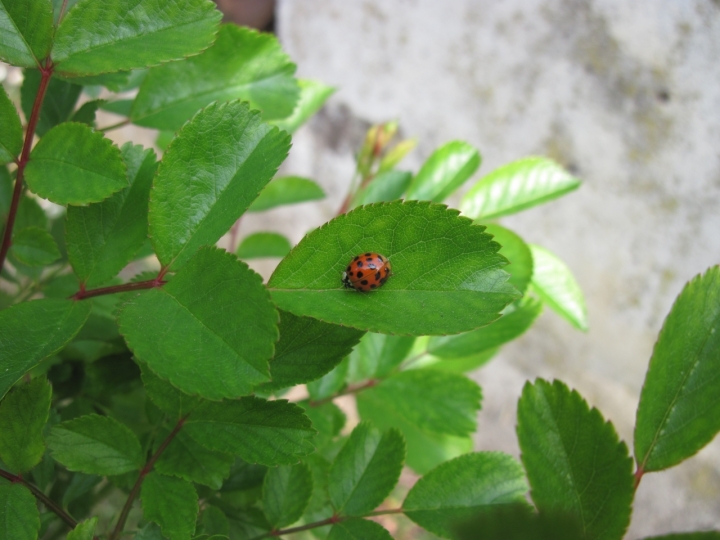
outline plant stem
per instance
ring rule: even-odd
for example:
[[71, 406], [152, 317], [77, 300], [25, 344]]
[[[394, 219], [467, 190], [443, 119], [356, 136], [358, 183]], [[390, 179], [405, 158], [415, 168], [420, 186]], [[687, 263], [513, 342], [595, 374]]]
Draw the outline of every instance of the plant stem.
[[313, 407], [319, 406], [332, 401], [337, 398], [346, 395], [357, 393], [374, 386], [378, 384], [381, 381], [377, 379], [370, 379], [364, 383], [354, 386], [349, 387], [342, 391], [337, 393], [332, 396], [315, 401], [310, 401], [309, 405]]
[[154, 279], [145, 281], [130, 283], [94, 289], [86, 290], [83, 288], [69, 298], [73, 300], [82, 300], [98, 296], [120, 293], [124, 292], [162, 287], [166, 282], [158, 276]]
[[39, 88], [34, 101], [25, 136], [24, 142], [20, 158], [17, 162], [17, 172], [11, 205], [9, 211], [0, 249], [0, 268], [3, 267], [7, 253], [11, 245], [12, 232], [19, 204], [23, 189], [24, 170], [29, 160], [29, 156], [37, 124], [44, 99], [53, 70], [53, 66], [51, 61], [47, 58], [44, 68], [40, 68], [41, 78]]
[[40, 501], [49, 509], [55, 513], [70, 529], [74, 529], [77, 525], [77, 521], [67, 513], [58, 505], [48, 497], [38, 488], [24, 479], [21, 475], [15, 475], [4, 470], [0, 469], [0, 475], [13, 483], [20, 483], [30, 490], [35, 497]]
[[183, 426], [189, 415], [187, 415], [179, 420], [171, 432], [162, 443], [155, 453], [151, 457], [141, 471], [136, 482], [130, 492], [127, 500], [122, 510], [117, 523], [113, 531], [109, 536], [109, 540], [116, 540], [120, 536], [134, 501], [137, 496], [144, 479], [152, 470], [157, 460], [178, 433]]
[[100, 128], [96, 130], [103, 133], [105, 132], [123, 127], [130, 124], [131, 122], [129, 118], [115, 124], [101, 128]]
[[636, 491], [645, 472], [641, 467], [638, 467], [638, 468], [634, 474], [634, 487], [635, 491]]

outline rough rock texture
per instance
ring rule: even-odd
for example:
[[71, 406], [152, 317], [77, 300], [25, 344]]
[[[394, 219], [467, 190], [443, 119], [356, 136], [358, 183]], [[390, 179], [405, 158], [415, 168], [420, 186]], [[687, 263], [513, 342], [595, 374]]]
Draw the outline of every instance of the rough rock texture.
[[[278, 223], [279, 213], [243, 221], [243, 235], [258, 229], [285, 230], [293, 241], [336, 214], [353, 174], [353, 157], [366, 123], [398, 118], [405, 135], [419, 138], [418, 148], [402, 165], [414, 171], [436, 146], [453, 139], [463, 139], [477, 146], [484, 155], [482, 174], [511, 160], [534, 153], [554, 157], [585, 181], [580, 190], [562, 199], [502, 221], [530, 241], [547, 247], [563, 258], [576, 275], [587, 299], [591, 329], [586, 335], [575, 331], [552, 313], [546, 313], [525, 337], [505, 349], [500, 357], [477, 374], [486, 396], [477, 447], [518, 453], [514, 431], [516, 402], [524, 381], [538, 376], [565, 379], [612, 420], [623, 438], [631, 445], [635, 408], [652, 347], [666, 313], [685, 282], [720, 260], [720, 2], [709, 0], [509, 0], [501, 3], [487, 0], [351, 0], [286, 0], [279, 2], [278, 32], [301, 74], [339, 87], [326, 111], [297, 133], [285, 171], [315, 177], [329, 193], [326, 202], [293, 207], [289, 223]], [[694, 458], [669, 472], [646, 475], [638, 491], [629, 537], [720, 526], [720, 443], [715, 441]], [[267, 274], [269, 265], [256, 267]]]

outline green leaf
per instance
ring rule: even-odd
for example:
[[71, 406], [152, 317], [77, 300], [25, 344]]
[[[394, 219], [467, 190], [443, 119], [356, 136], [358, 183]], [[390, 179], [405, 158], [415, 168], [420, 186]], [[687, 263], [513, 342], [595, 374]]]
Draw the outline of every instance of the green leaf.
[[52, 39], [53, 27], [53, 18], [52, 7], [49, 0], [0, 0], [0, 53], [0, 59], [12, 65], [26, 67], [39, 66], [48, 54]]
[[74, 112], [70, 120], [76, 122], [85, 124], [91, 127], [95, 127], [96, 114], [104, 100], [100, 99], [95, 99], [84, 103], [78, 110]]
[[[36, 134], [42, 138], [50, 129], [61, 123], [68, 121], [71, 117], [76, 104], [82, 91], [82, 86], [53, 77], [49, 81], [36, 128]], [[23, 83], [21, 89], [21, 106], [26, 118], [30, 118], [35, 100], [41, 83], [41, 75], [39, 70], [25, 70]]]
[[288, 176], [275, 179], [268, 183], [248, 209], [248, 212], [258, 212], [267, 210], [279, 206], [300, 203], [310, 201], [323, 199], [325, 194], [320, 186], [312, 180], [296, 176]]
[[128, 186], [102, 202], [81, 207], [73, 206], [68, 208], [65, 227], [69, 261], [80, 281], [88, 287], [94, 287], [104, 283], [113, 277], [130, 262], [147, 238], [147, 224], [148, 200], [153, 177], [157, 168], [156, 157], [152, 150], [126, 143], [121, 149], [122, 158], [127, 167], [127, 178]]
[[54, 239], [46, 230], [36, 227], [30, 227], [18, 230], [13, 235], [11, 250], [11, 255], [20, 262], [28, 266], [34, 267], [45, 266], [59, 259], [61, 255]]
[[479, 168], [482, 159], [477, 149], [462, 141], [451, 141], [434, 151], [421, 168], [408, 188], [406, 195], [408, 199], [429, 200], [439, 202], [443, 200], [468, 180]]
[[98, 521], [98, 517], [93, 517], [93, 518], [82, 521], [67, 535], [67, 540], [93, 540], [96, 526]]
[[318, 405], [312, 405], [307, 401], [297, 402], [303, 408], [305, 413], [311, 421], [313, 428], [318, 431], [318, 435], [315, 441], [315, 445], [318, 450], [322, 450], [326, 446], [332, 444], [335, 437], [339, 435], [347, 421], [346, 415], [333, 403], [329, 402]]
[[720, 540], [720, 531], [704, 531], [700, 532], [679, 533], [660, 536], [647, 537], [642, 540]]
[[258, 232], [250, 235], [244, 238], [240, 244], [236, 253], [239, 258], [247, 260], [257, 258], [276, 257], [281, 258], [288, 254], [291, 249], [290, 241], [284, 236], [280, 234], [271, 232]]
[[367, 333], [362, 338], [358, 347], [353, 350], [350, 356], [349, 374], [347, 378], [349, 382], [356, 382], [369, 379], [387, 377], [405, 358], [415, 342], [415, 337], [387, 335], [372, 333]]
[[[231, 467], [235, 460], [232, 455], [205, 448], [188, 435], [182, 429], [175, 437], [156, 462], [155, 470], [163, 475], [176, 476], [188, 481], [194, 482], [208, 486], [214, 490], [220, 489], [224, 479], [229, 476]], [[156, 437], [155, 451], [169, 434], [170, 429], [163, 429]]]
[[123, 100], [117, 100], [107, 101], [101, 104], [99, 109], [106, 111], [122, 116], [129, 116], [133, 104], [133, 100], [129, 99]]
[[20, 385], [14, 388], [0, 404], [0, 432], [2, 436], [0, 440], [0, 458], [9, 469], [16, 473], [25, 473], [39, 463], [45, 450], [43, 431], [48, 418], [52, 394], [52, 388], [43, 377], [34, 379], [29, 383]]
[[577, 520], [573, 516], [555, 512], [548, 512], [536, 513], [526, 504], [502, 504], [482, 511], [472, 518], [457, 525], [454, 529], [454, 538], [461, 540], [576, 540], [585, 538]]
[[312, 400], [315, 401], [326, 399], [332, 396], [345, 386], [345, 382], [349, 366], [348, 358], [345, 358], [331, 371], [319, 379], [308, 383], [307, 388]]
[[445, 538], [451, 538], [453, 525], [478, 513], [500, 504], [515, 503], [523, 503], [527, 487], [521, 465], [508, 455], [498, 452], [480, 452], [461, 456], [438, 466], [418, 481], [410, 491], [403, 504], [404, 513], [416, 523], [427, 530]]
[[[0, 133], [0, 164], [12, 162], [19, 158], [23, 143], [23, 136], [22, 125], [18, 113], [6, 92], [4, 87], [0, 87], [0, 123], [4, 127]], [[2, 4], [0, 1], [0, 11]]]
[[0, 485], [0, 528], [5, 538], [15, 540], [36, 540], [40, 526], [40, 521], [35, 499], [32, 494], [25, 486], [15, 483], [7, 485]]
[[229, 536], [229, 524], [226, 515], [220, 509], [215, 506], [207, 505], [202, 512], [198, 521], [196, 533], [199, 533], [211, 535], [221, 535], [225, 537]]
[[462, 375], [427, 369], [406, 371], [395, 374], [359, 394], [357, 399], [359, 412], [364, 418], [363, 411], [366, 404], [377, 406], [384, 404], [387, 418], [399, 417], [426, 432], [459, 436], [468, 435], [476, 430], [477, 412], [480, 408], [481, 394], [479, 385]]
[[329, 489], [330, 499], [335, 510], [339, 515], [361, 516], [373, 510], [387, 497], [397, 483], [403, 466], [405, 455], [405, 442], [400, 432], [394, 429], [383, 432], [367, 423], [360, 423], [353, 431], [346, 443], [337, 456], [331, 468], [329, 478]]
[[172, 420], [178, 420], [193, 411], [202, 403], [202, 399], [196, 396], [191, 396], [179, 390], [167, 381], [160, 378], [154, 373], [142, 362], [140, 366], [142, 374], [141, 376], [147, 395], [157, 407], [169, 415]]
[[281, 466], [269, 469], [265, 477], [263, 487], [263, 509], [269, 523], [276, 529], [287, 526], [297, 521], [302, 515], [309, 502], [313, 489], [312, 475], [308, 466], [302, 463], [289, 466]]
[[335, 88], [326, 85], [318, 81], [306, 79], [299, 79], [298, 83], [300, 90], [300, 95], [294, 110], [290, 116], [278, 120], [272, 121], [274, 125], [289, 133], [293, 133], [321, 108], [330, 96], [335, 92]]
[[91, 303], [57, 299], [42, 299], [18, 304], [0, 311], [0, 356], [3, 360], [4, 369], [0, 371], [0, 398], [27, 372], [43, 360], [59, 350], [77, 334], [87, 319], [91, 309]]
[[520, 336], [530, 327], [541, 312], [543, 304], [538, 300], [531, 297], [525, 297], [520, 302], [509, 305], [499, 320], [487, 326], [462, 334], [451, 336], [434, 336], [430, 338], [427, 349], [428, 353], [441, 358], [462, 358], [481, 353], [498, 347]]
[[427, 367], [433, 369], [454, 373], [468, 373], [481, 367], [490, 361], [498, 352], [499, 348], [489, 349], [473, 355], [457, 358], [453, 358], [448, 361], [436, 358], [434, 362], [429, 362], [420, 367]]
[[369, 184], [358, 192], [353, 199], [351, 206], [353, 208], [363, 205], [379, 202], [387, 202], [401, 198], [402, 194], [406, 191], [412, 179], [412, 175], [410, 172], [394, 170], [390, 170], [378, 174]]
[[161, 528], [155, 523], [149, 521], [143, 528], [138, 531], [133, 540], [168, 540], [162, 533]]
[[330, 324], [307, 317], [298, 317], [286, 312], [281, 312], [280, 329], [280, 339], [276, 346], [275, 355], [270, 362], [270, 370], [272, 382], [261, 385], [258, 389], [270, 390], [288, 387], [318, 379], [333, 369], [349, 353], [363, 335], [362, 331]]
[[35, 227], [46, 230], [48, 229], [48, 218], [44, 211], [35, 198], [26, 195], [21, 197], [18, 207], [15, 223], [15, 230], [19, 230], [31, 227]]
[[154, 181], [150, 206], [150, 233], [155, 251], [164, 267], [183, 264], [200, 246], [214, 244], [243, 213], [274, 174], [288, 152], [290, 139], [288, 135], [263, 123], [258, 113], [249, 111], [247, 104], [235, 101], [228, 103], [211, 105], [197, 114], [179, 133], [168, 148]]
[[572, 176], [552, 160], [540, 156], [521, 159], [501, 167], [482, 178], [463, 196], [460, 208], [463, 214], [474, 219], [490, 219], [514, 213], [559, 197], [579, 187], [580, 181]]
[[251, 108], [261, 110], [263, 120], [284, 118], [292, 113], [299, 96], [298, 84], [294, 76], [295, 66], [282, 50], [276, 36], [233, 25], [223, 25], [218, 33], [215, 43], [201, 55], [179, 62], [168, 64], [151, 70], [141, 86], [132, 108], [131, 119], [135, 124], [163, 130], [177, 130], [200, 109], [215, 101], [219, 103], [234, 100], [249, 101]]
[[126, 0], [106, 0], [100, 4], [92, 0], [80, 0], [64, 17], [55, 34], [52, 52], [52, 58], [58, 72], [65, 75], [94, 75], [155, 65], [198, 53], [211, 44], [221, 15], [210, 1], [204, 0], [185, 0], [169, 3], [163, 0], [145, 0], [128, 4]]
[[125, 303], [119, 317], [120, 330], [129, 346], [157, 375], [168, 380], [182, 391], [212, 399], [248, 395], [257, 384], [269, 380], [268, 359], [272, 357], [275, 342], [278, 338], [277, 322], [278, 316], [260, 277], [231, 254], [213, 247], [201, 249], [166, 285], [142, 293]]
[[399, 142], [383, 156], [378, 167], [378, 173], [381, 174], [394, 168], [399, 162], [403, 160], [406, 155], [416, 147], [417, 143], [417, 139], [407, 139]]
[[85, 124], [67, 122], [54, 127], [40, 140], [31, 153], [29, 161], [25, 169], [25, 179], [33, 192], [58, 204], [68, 204], [83, 205], [89, 203], [102, 201], [114, 193], [128, 186], [125, 166], [122, 160], [120, 150], [108, 139]]
[[142, 485], [141, 496], [144, 518], [160, 525], [163, 534], [173, 540], [189, 540], [195, 531], [195, 524], [198, 512], [198, 496], [192, 484], [184, 480], [152, 472], [145, 477]]
[[605, 421], [597, 409], [589, 407], [586, 401], [575, 391], [571, 391], [561, 381], [547, 382], [538, 378], [534, 384], [526, 383], [518, 407], [518, 438], [530, 484], [533, 501], [541, 512], [545, 510], [566, 512], [577, 517], [588, 539], [621, 539], [629, 523], [634, 492], [632, 465], [626, 445], [620, 441], [611, 423]]
[[720, 331], [720, 267], [714, 266], [703, 275], [697, 276], [686, 285], [676, 300], [664, 323], [655, 346], [640, 398], [635, 431], [635, 453], [639, 469], [645, 471], [657, 471], [673, 466], [693, 455], [714, 438], [720, 429]]
[[[365, 206], [338, 217], [307, 235], [277, 267], [268, 284], [275, 303], [282, 309], [298, 315], [309, 316], [328, 322], [376, 332], [416, 335], [459, 333], [485, 325], [498, 318], [498, 314], [518, 293], [506, 282], [508, 275], [501, 269], [507, 261], [495, 252], [500, 247], [479, 227], [442, 205], [414, 201], [405, 203], [399, 201]], [[365, 252], [375, 252], [387, 257], [392, 265], [392, 276], [381, 289], [366, 294], [342, 288], [341, 275], [354, 257]]]
[[511, 276], [508, 281], [522, 293], [524, 294], [533, 275], [533, 261], [532, 254], [528, 245], [524, 242], [522, 238], [512, 231], [495, 223], [487, 224], [485, 232], [494, 236], [493, 240], [499, 243], [501, 246], [499, 253], [509, 260], [509, 264], [505, 269]]
[[102, 481], [102, 477], [95, 475], [89, 475], [82, 473], [75, 473], [63, 495], [62, 502], [62, 506], [66, 508], [75, 500], [89, 492], [98, 484]]
[[139, 469], [143, 464], [143, 456], [138, 439], [127, 427], [111, 417], [90, 414], [61, 423], [53, 427], [47, 440], [48, 446], [52, 452], [53, 458], [64, 465], [70, 470], [99, 475], [116, 475]]
[[392, 538], [387, 530], [379, 524], [373, 521], [357, 518], [353, 518], [334, 524], [331, 528], [326, 540], [392, 540]]
[[299, 457], [306, 455], [314, 450], [310, 440], [315, 435], [309, 420], [303, 413], [303, 409], [284, 400], [266, 401], [252, 396], [237, 400], [220, 402], [206, 402], [188, 418], [185, 428], [190, 436], [208, 448], [219, 451], [238, 455], [250, 463], [259, 463], [270, 466], [296, 463]]
[[532, 281], [533, 290], [537, 292], [541, 299], [576, 328], [583, 331], [588, 331], [588, 325], [585, 301], [581, 290], [570, 270], [560, 259], [546, 249], [531, 244], [529, 246], [532, 254], [534, 267]]

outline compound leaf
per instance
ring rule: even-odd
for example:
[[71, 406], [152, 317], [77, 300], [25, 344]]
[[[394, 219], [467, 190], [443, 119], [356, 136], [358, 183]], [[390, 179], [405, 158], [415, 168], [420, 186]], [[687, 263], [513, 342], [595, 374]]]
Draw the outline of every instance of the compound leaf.
[[720, 287], [720, 267], [716, 266], [687, 283], [675, 302], [663, 325], [652, 355], [639, 403], [635, 432], [635, 453], [639, 468], [644, 471], [657, 471], [673, 466], [693, 455], [714, 438], [720, 429]]
[[475, 148], [463, 141], [451, 141], [437, 149], [427, 160], [414, 178], [407, 190], [406, 196], [408, 199], [427, 200], [439, 202], [443, 200], [458, 188], [476, 172], [481, 162], [480, 154]]
[[571, 391], [560, 381], [548, 382], [538, 379], [534, 384], [526, 383], [518, 408], [518, 437], [524, 463], [532, 490], [531, 495], [538, 509], [565, 512], [577, 518], [586, 537], [590, 539], [615, 540], [622, 538], [629, 523], [634, 492], [632, 465], [626, 445], [620, 441], [611, 423], [605, 421], [597, 409], [590, 409], [586, 401], [575, 391]]
[[231, 254], [213, 247], [204, 247], [165, 285], [140, 294], [124, 304], [119, 318], [120, 330], [132, 350], [155, 373], [186, 393], [197, 394], [210, 399], [248, 395], [257, 384], [269, 380], [268, 361], [273, 355], [274, 344], [278, 337], [277, 323], [278, 316], [260, 277]]
[[52, 51], [52, 58], [58, 72], [64, 75], [94, 75], [155, 65], [199, 53], [212, 43], [221, 15], [209, 0], [145, 0], [129, 3], [124, 0], [105, 0], [101, 3], [90, 0], [79, 0], [62, 20], [55, 35]]
[[262, 122], [258, 113], [249, 109], [247, 104], [235, 101], [227, 103], [211, 105], [197, 114], [179, 133], [167, 149], [154, 181], [150, 204], [150, 235], [159, 260], [164, 267], [183, 264], [200, 246], [214, 244], [243, 213], [274, 174], [288, 152], [291, 139], [288, 135]]
[[80, 330], [89, 316], [92, 306], [92, 302], [77, 302], [61, 299], [40, 299], [15, 305], [0, 311], [0, 356], [3, 360], [4, 369], [0, 370], [0, 399], [4, 396], [8, 389], [27, 372], [41, 361], [59, 350], [71, 340]]
[[199, 510], [198, 501], [198, 496], [193, 485], [189, 481], [152, 472], [147, 475], [142, 484], [141, 495], [144, 518], [158, 524], [162, 531], [163, 535], [174, 540], [190, 540], [194, 532], [197, 515]]
[[177, 130], [200, 109], [214, 101], [221, 102], [238, 99], [250, 102], [251, 107], [262, 111], [263, 120], [283, 118], [292, 113], [299, 96], [298, 84], [294, 76], [295, 66], [281, 48], [275, 36], [232, 25], [222, 25], [213, 45], [202, 54], [181, 62], [170, 63], [151, 70], [141, 85], [131, 111], [131, 119], [136, 124], [163, 130]]
[[11, 255], [20, 262], [31, 267], [39, 267], [48, 265], [60, 258], [61, 254], [55, 241], [47, 230], [36, 227], [28, 227], [18, 230], [13, 235], [11, 250]]
[[308, 466], [303, 463], [270, 468], [265, 476], [263, 486], [263, 509], [268, 522], [276, 529], [289, 525], [297, 521], [302, 515], [310, 500], [313, 490], [312, 474]]
[[580, 181], [550, 159], [539, 157], [529, 157], [508, 164], [497, 169], [480, 180], [463, 196], [460, 207], [463, 214], [474, 219], [492, 219], [517, 212], [561, 196], [579, 187]]
[[[500, 311], [519, 294], [506, 282], [508, 275], [501, 269], [507, 261], [497, 253], [499, 246], [479, 227], [442, 205], [413, 201], [404, 203], [399, 201], [360, 207], [331, 221], [307, 235], [278, 266], [268, 283], [273, 299], [280, 308], [298, 315], [313, 317], [328, 322], [376, 332], [418, 335], [458, 333], [486, 325], [498, 318]], [[366, 252], [375, 252], [388, 257], [394, 273], [382, 288], [366, 294], [342, 288], [341, 275], [353, 257]]]
[[49, 0], [0, 0], [0, 60], [16, 66], [27, 67], [40, 66], [42, 61], [47, 55], [51, 45], [53, 29], [53, 15], [52, 6]]
[[409, 492], [403, 504], [403, 510], [408, 517], [422, 527], [444, 538], [451, 538], [453, 529], [456, 524], [472, 517], [478, 513], [495, 507], [500, 504], [523, 503], [527, 488], [522, 467], [511, 456], [498, 452], [480, 452], [463, 455], [440, 465], [421, 478]]
[[31, 153], [29, 161], [25, 169], [25, 178], [31, 190], [42, 197], [61, 205], [69, 204], [80, 205], [102, 201], [114, 193], [128, 186], [126, 167], [122, 160], [120, 150], [108, 139], [85, 124], [67, 122], [54, 127], [40, 140]]

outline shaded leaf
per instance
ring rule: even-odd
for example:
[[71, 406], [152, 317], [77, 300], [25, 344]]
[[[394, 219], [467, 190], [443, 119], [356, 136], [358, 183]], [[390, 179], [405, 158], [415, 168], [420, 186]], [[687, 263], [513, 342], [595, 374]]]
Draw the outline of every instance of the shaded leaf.
[[703, 531], [701, 532], [678, 533], [660, 536], [648, 537], [642, 540], [720, 540], [720, 531]]
[[412, 174], [405, 171], [389, 170], [378, 174], [366, 187], [358, 191], [353, 200], [351, 206], [353, 208], [363, 205], [378, 202], [387, 202], [401, 198], [410, 183], [412, 179]]
[[5, 538], [15, 540], [36, 540], [40, 526], [39, 515], [35, 499], [30, 491], [23, 485], [15, 483], [0, 486], [0, 528]]
[[195, 396], [191, 396], [174, 387], [171, 383], [159, 377], [153, 372], [142, 362], [140, 366], [142, 374], [141, 376], [147, 395], [157, 407], [169, 415], [172, 420], [178, 420], [196, 409], [202, 402], [202, 398]]
[[333, 439], [338, 436], [345, 425], [347, 420], [346, 416], [334, 403], [330, 402], [324, 403], [320, 405], [312, 405], [307, 401], [297, 402], [303, 408], [305, 413], [311, 421], [313, 428], [318, 431], [318, 435], [315, 440], [315, 445], [318, 451], [333, 443]]
[[249, 207], [247, 212], [258, 212], [270, 209], [278, 206], [299, 203], [316, 200], [323, 199], [325, 194], [320, 186], [312, 180], [296, 176], [286, 176], [277, 178], [268, 183]]
[[308, 383], [307, 388], [312, 400], [316, 401], [329, 398], [338, 392], [344, 386], [349, 366], [347, 358], [341, 361], [334, 369], [319, 379]]
[[78, 110], [74, 112], [70, 120], [74, 122], [83, 123], [91, 127], [95, 127], [96, 114], [104, 100], [100, 99], [95, 99], [84, 103]]
[[333, 525], [327, 537], [327, 540], [391, 540], [392, 538], [387, 530], [379, 524], [373, 521], [357, 518], [345, 520]]
[[655, 346], [641, 394], [635, 430], [635, 453], [639, 468], [644, 471], [657, 471], [673, 466], [693, 455], [714, 438], [720, 429], [720, 364], [720, 267], [714, 266], [705, 273], [688, 282], [676, 300], [664, 323]]
[[39, 66], [42, 60], [47, 56], [51, 44], [53, 29], [53, 19], [52, 6], [48, 0], [0, 0], [0, 34], [2, 38], [0, 42], [0, 60], [16, 66], [27, 67]]
[[25, 179], [33, 192], [58, 204], [75, 204], [79, 205], [102, 201], [114, 193], [128, 186], [126, 171], [119, 149], [100, 133], [94, 131], [87, 125], [67, 122], [59, 125], [50, 130], [38, 143], [31, 152], [30, 159], [25, 169]]
[[358, 347], [353, 350], [349, 359], [349, 370], [347, 379], [350, 383], [369, 379], [386, 377], [395, 370], [405, 358], [415, 342], [415, 338], [410, 336], [400, 336], [371, 333], [366, 333], [362, 338]]
[[559, 197], [579, 187], [580, 181], [572, 176], [552, 160], [540, 157], [531, 157], [518, 160], [497, 169], [480, 180], [463, 196], [460, 208], [463, 214], [474, 219], [490, 219], [514, 213]]
[[140, 87], [131, 112], [131, 119], [136, 124], [163, 130], [177, 130], [200, 109], [215, 101], [219, 103], [238, 99], [250, 102], [250, 106], [261, 111], [264, 120], [283, 118], [292, 113], [299, 96], [298, 84], [294, 78], [295, 66], [281, 48], [275, 36], [232, 25], [222, 25], [214, 44], [202, 54], [180, 62], [171, 63], [151, 70]]
[[45, 450], [45, 444], [43, 438], [43, 430], [48, 419], [52, 393], [52, 389], [45, 377], [39, 377], [26, 384], [19, 385], [12, 390], [0, 404], [0, 457], [6, 466], [15, 473], [25, 473], [39, 463]]
[[90, 475], [82, 473], [74, 473], [72, 478], [63, 496], [62, 502], [63, 506], [67, 508], [70, 504], [80, 497], [91, 491], [94, 487], [102, 481], [102, 477], [95, 475]]
[[106, 111], [122, 116], [129, 116], [133, 104], [133, 100], [129, 99], [122, 99], [118, 100], [106, 101], [100, 105], [100, 109]]
[[16, 231], [13, 235], [11, 250], [11, 255], [20, 262], [28, 266], [34, 267], [45, 266], [59, 259], [61, 255], [54, 239], [46, 230], [36, 227], [28, 227]]
[[[306, 236], [279, 265], [270, 279], [268, 286], [275, 302], [280, 308], [298, 315], [309, 316], [329, 322], [377, 332], [417, 335], [459, 333], [490, 323], [518, 293], [506, 281], [508, 275], [501, 270], [506, 260], [495, 252], [500, 248], [483, 233], [483, 227], [475, 226], [445, 206], [413, 201], [376, 204], [362, 207], [340, 216]], [[342, 288], [341, 277], [351, 259], [365, 252], [375, 252], [387, 257], [392, 265], [392, 276], [381, 289], [366, 294]]]
[[82, 521], [67, 535], [67, 540], [93, 540], [94, 534], [98, 519], [98, 517], [93, 517], [93, 518]]
[[157, 375], [168, 380], [180, 390], [212, 399], [248, 395], [258, 383], [269, 380], [268, 360], [273, 354], [274, 344], [278, 337], [277, 322], [278, 316], [260, 277], [231, 254], [213, 247], [201, 249], [166, 285], [142, 293], [125, 303], [119, 317], [120, 330], [129, 346]]
[[229, 526], [227, 518], [220, 508], [208, 504], [202, 512], [198, 521], [196, 533], [200, 533], [210, 535], [221, 535], [225, 537], [229, 536]]
[[100, 4], [90, 1], [79, 2], [63, 18], [55, 34], [52, 56], [57, 71], [62, 74], [91, 75], [150, 66], [196, 54], [211, 44], [221, 16], [212, 3], [206, 0], [185, 0], [169, 3], [163, 0], [146, 0], [129, 4], [122, 0], [106, 0]]
[[[36, 127], [36, 134], [42, 138], [49, 130], [59, 124], [70, 120], [74, 109], [82, 91], [82, 86], [53, 77], [49, 81]], [[26, 119], [30, 118], [34, 103], [40, 86], [41, 76], [39, 70], [25, 70], [23, 83], [21, 87], [21, 106]]]
[[226, 104], [213, 104], [196, 115], [179, 133], [167, 150], [154, 180], [150, 205], [150, 234], [154, 248], [163, 267], [178, 266], [190, 258], [200, 246], [213, 244], [232, 226], [271, 178], [287, 154], [290, 142], [288, 135], [263, 123], [257, 112], [251, 112], [246, 104], [234, 101]]
[[309, 502], [313, 489], [313, 485], [311, 472], [307, 465], [300, 463], [295, 465], [270, 468], [265, 476], [263, 487], [263, 509], [269, 523], [276, 529], [287, 526], [297, 521], [302, 515]]
[[198, 496], [192, 484], [182, 479], [151, 472], [144, 479], [141, 490], [141, 496], [144, 518], [160, 525], [163, 534], [173, 540], [190, 540], [195, 530], [195, 524], [198, 512]]
[[68, 208], [65, 227], [69, 261], [80, 281], [88, 287], [98, 286], [115, 276], [133, 257], [147, 239], [147, 223], [148, 199], [153, 177], [157, 167], [154, 151], [127, 143], [121, 149], [122, 158], [127, 167], [127, 178], [128, 186], [102, 202], [81, 207], [72, 206]]
[[570, 515], [556, 512], [548, 512], [536, 513], [526, 504], [501, 504], [482, 511], [469, 520], [459, 523], [454, 528], [454, 538], [461, 540], [576, 540], [584, 538], [582, 531], [577, 519]]
[[521, 465], [508, 455], [498, 452], [479, 452], [464, 455], [442, 464], [431, 471], [418, 481], [409, 492], [403, 504], [403, 510], [407, 516], [420, 526], [444, 538], [450, 538], [454, 525], [496, 505], [510, 503], [523, 503], [527, 487]]
[[541, 299], [576, 328], [583, 331], [588, 329], [587, 315], [584, 297], [580, 288], [568, 267], [562, 261], [549, 251], [536, 245], [529, 245], [532, 254], [534, 267], [532, 281], [533, 290], [537, 292]]
[[330, 96], [335, 92], [335, 88], [326, 85], [319, 81], [304, 79], [299, 79], [298, 83], [300, 90], [300, 95], [294, 110], [290, 116], [278, 120], [272, 121], [274, 125], [289, 133], [293, 133], [321, 108]]
[[[4, 88], [0, 86], [0, 123], [4, 127], [0, 132], [0, 164], [12, 162], [16, 159], [19, 158], [23, 143], [23, 134], [21, 122], [16, 109], [7, 94]], [[2, 46], [0, 44], [0, 51]], [[0, 19], [0, 25], [2, 24]]]
[[189, 417], [185, 425], [188, 434], [203, 445], [214, 450], [238, 455], [248, 462], [269, 465], [291, 464], [297, 462], [298, 458], [313, 451], [313, 447], [309, 440], [315, 435], [310, 423], [301, 408], [284, 400], [268, 401], [252, 397], [246, 397], [238, 400], [219, 402], [206, 402]]
[[111, 417], [90, 414], [61, 423], [53, 427], [47, 439], [47, 443], [54, 459], [66, 466], [69, 470], [99, 475], [116, 475], [139, 469], [143, 464], [143, 456], [138, 439], [127, 427]]
[[487, 225], [485, 232], [494, 236], [493, 240], [499, 243], [501, 246], [499, 253], [509, 260], [509, 264], [505, 269], [511, 276], [508, 281], [522, 293], [526, 291], [527, 287], [530, 282], [533, 275], [533, 258], [529, 246], [524, 242], [522, 238], [512, 231], [495, 223], [491, 223]]
[[534, 384], [526, 383], [518, 407], [518, 438], [534, 501], [540, 511], [561, 511], [577, 517], [587, 539], [621, 539], [629, 523], [634, 492], [632, 465], [626, 445], [620, 441], [611, 423], [605, 421], [598, 410], [590, 407], [576, 391], [571, 391], [560, 381], [548, 382], [538, 379]]
[[329, 474], [329, 489], [330, 499], [336, 512], [341, 515], [361, 516], [377, 507], [389, 494], [397, 483], [405, 459], [405, 442], [400, 432], [394, 428], [383, 432], [367, 423], [361, 423], [355, 428], [344, 446], [336, 457]]
[[87, 319], [91, 309], [91, 303], [57, 299], [42, 299], [18, 304], [0, 311], [0, 356], [3, 360], [4, 369], [0, 371], [0, 398], [5, 395], [9, 388], [27, 372], [40, 362], [59, 350], [77, 334]]
[[289, 240], [281, 234], [270, 232], [258, 232], [250, 235], [244, 238], [237, 249], [236, 253], [239, 258], [247, 260], [257, 258], [275, 257], [282, 258], [292, 249]]
[[464, 141], [452, 141], [440, 147], [428, 158], [414, 178], [407, 190], [406, 197], [409, 199], [428, 200], [439, 202], [443, 200], [463, 184], [476, 172], [480, 165], [481, 159], [479, 151]]

